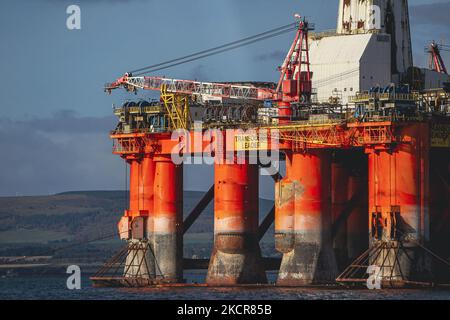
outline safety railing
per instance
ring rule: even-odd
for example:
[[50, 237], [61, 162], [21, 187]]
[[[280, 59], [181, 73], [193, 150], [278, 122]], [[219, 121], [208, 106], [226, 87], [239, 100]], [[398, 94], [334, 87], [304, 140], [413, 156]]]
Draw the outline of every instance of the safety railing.
[[113, 110], [114, 114], [119, 115], [124, 114], [126, 111], [132, 114], [146, 114], [163, 113], [164, 111], [164, 107], [162, 106], [156, 105], [158, 106], [143, 106], [145, 107], [136, 106], [124, 108], [125, 107], [114, 107]]
[[418, 97], [419, 96], [415, 93], [368, 93], [364, 92], [366, 93], [358, 93], [354, 96], [349, 97], [349, 103], [367, 102], [371, 100], [390, 101], [416, 101]]

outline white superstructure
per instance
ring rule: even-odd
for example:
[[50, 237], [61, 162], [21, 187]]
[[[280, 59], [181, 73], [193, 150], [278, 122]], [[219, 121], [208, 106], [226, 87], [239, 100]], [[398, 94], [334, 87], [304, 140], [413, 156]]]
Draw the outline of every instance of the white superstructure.
[[313, 86], [317, 91], [317, 98], [319, 102], [329, 102], [331, 98], [339, 98], [344, 105], [348, 102], [348, 97], [353, 96], [359, 91], [367, 89], [374, 86], [384, 86], [391, 83], [391, 75], [390, 71], [391, 65], [390, 55], [389, 51], [390, 47], [390, 39], [389, 35], [376, 34], [357, 34], [359, 35], [326, 37], [319, 40], [315, 40], [311, 41], [310, 50], [311, 67], [313, 72]]
[[370, 33], [377, 32], [391, 35], [392, 43], [391, 49], [392, 61], [392, 74], [400, 76], [413, 66], [412, 50], [410, 28], [408, 4], [408, 0], [340, 0], [338, 16], [337, 29], [337, 34], [349, 34]]
[[353, 96], [359, 91], [367, 90], [374, 86], [386, 86], [392, 83], [401, 84], [407, 72], [413, 65], [408, 8], [408, 0], [340, 0], [336, 33], [322, 37], [311, 37], [310, 46], [311, 69], [313, 73], [313, 86], [317, 91], [317, 97], [320, 103], [338, 97], [343, 104], [348, 103], [348, 97]]

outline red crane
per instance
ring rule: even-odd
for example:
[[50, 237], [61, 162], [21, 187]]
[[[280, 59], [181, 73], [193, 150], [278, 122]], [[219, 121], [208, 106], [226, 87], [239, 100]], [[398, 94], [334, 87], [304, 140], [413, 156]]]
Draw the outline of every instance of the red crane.
[[[304, 103], [309, 101], [311, 96], [311, 84], [312, 74], [310, 70], [309, 54], [308, 33], [309, 31], [314, 29], [305, 18], [300, 20], [298, 30], [296, 36], [286, 57], [283, 64], [279, 69], [281, 73], [278, 83], [277, 92], [281, 89], [282, 95], [282, 101], [289, 102], [297, 102]], [[296, 15], [297, 18], [301, 19], [300, 16]]]
[[446, 51], [450, 51], [450, 50], [446, 49], [443, 48], [448, 46], [446, 46], [437, 44], [433, 41], [430, 46], [428, 51], [430, 55], [429, 60], [429, 69], [433, 70], [440, 73], [448, 74], [446, 67], [442, 58], [441, 53], [442, 50]]
[[112, 83], [107, 84], [104, 90], [110, 93], [113, 90], [122, 87], [131, 92], [135, 92], [139, 89], [160, 91], [164, 90], [169, 93], [188, 95], [208, 96], [233, 99], [250, 100], [274, 100], [278, 105], [280, 119], [284, 119], [289, 121], [292, 117], [292, 104], [303, 105], [309, 104], [311, 100], [312, 86], [311, 80], [312, 74], [310, 70], [308, 36], [308, 32], [313, 29], [306, 19], [297, 14], [295, 16], [298, 20], [296, 36], [285, 59], [283, 64], [279, 69], [281, 73], [276, 90], [251, 86], [183, 80], [151, 76], [141, 76], [135, 77], [131, 73], [127, 73]]
[[305, 18], [301, 18], [297, 13], [295, 17], [300, 20], [296, 36], [285, 59], [283, 64], [279, 69], [281, 73], [276, 92], [281, 93], [281, 97], [278, 101], [279, 114], [280, 122], [286, 122], [290, 121], [293, 115], [293, 103], [301, 106], [311, 103], [312, 87], [312, 74], [310, 70], [308, 35], [309, 31], [315, 29]]

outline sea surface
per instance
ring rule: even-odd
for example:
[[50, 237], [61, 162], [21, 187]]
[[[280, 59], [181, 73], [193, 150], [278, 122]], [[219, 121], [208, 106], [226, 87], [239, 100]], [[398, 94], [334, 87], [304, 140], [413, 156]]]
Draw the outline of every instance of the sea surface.
[[[66, 284], [67, 279], [65, 275], [52, 276], [46, 275], [34, 275], [32, 276], [21, 276], [6, 278], [0, 278], [0, 300], [19, 299], [31, 299], [35, 300], [48, 299], [56, 299], [109, 300], [126, 300], [147, 299], [156, 300], [160, 299], [181, 300], [234, 300], [238, 299], [253, 300], [321, 300], [325, 299], [340, 300], [378, 300], [382, 299], [393, 300], [450, 300], [450, 289], [419, 289], [383, 290], [332, 288], [278, 288], [270, 286], [242, 288], [233, 288], [189, 287], [167, 288], [140, 288], [136, 289], [124, 288], [94, 288], [88, 275], [82, 276], [81, 290], [68, 290]], [[188, 283], [202, 283], [205, 277], [204, 273], [195, 272], [184, 274]], [[269, 274], [269, 280], [274, 282], [276, 274]]]

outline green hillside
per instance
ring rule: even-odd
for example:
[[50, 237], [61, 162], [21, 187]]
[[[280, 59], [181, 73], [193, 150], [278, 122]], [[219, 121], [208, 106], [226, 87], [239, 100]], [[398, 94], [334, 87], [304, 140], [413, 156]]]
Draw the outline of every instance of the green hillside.
[[[127, 205], [128, 200], [126, 191], [78, 191], [47, 196], [25, 197], [0, 197], [0, 256], [51, 255], [58, 259], [74, 259], [90, 261], [96, 261], [108, 258], [124, 244], [116, 235], [116, 225]], [[185, 236], [185, 256], [190, 257], [194, 256], [204, 258], [208, 257], [212, 246], [213, 234], [213, 207], [211, 203]], [[203, 192], [196, 192], [186, 191], [184, 197], [184, 215], [186, 216], [202, 196]], [[266, 254], [270, 255], [274, 254], [273, 245], [273, 237], [269, 234], [264, 240], [262, 246]], [[271, 208], [274, 202], [260, 199], [261, 220]], [[107, 237], [112, 236], [101, 241], [85, 242], [95, 239]]]

